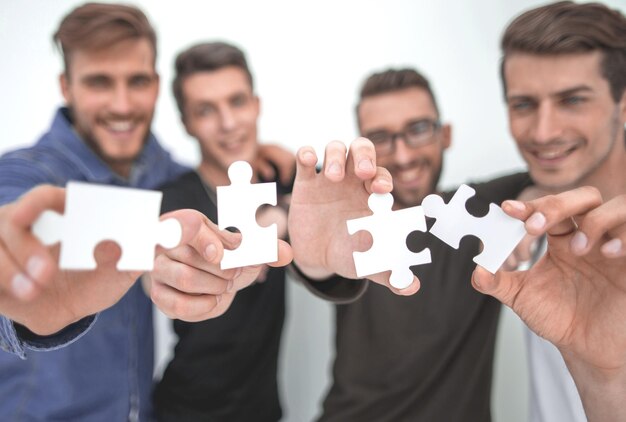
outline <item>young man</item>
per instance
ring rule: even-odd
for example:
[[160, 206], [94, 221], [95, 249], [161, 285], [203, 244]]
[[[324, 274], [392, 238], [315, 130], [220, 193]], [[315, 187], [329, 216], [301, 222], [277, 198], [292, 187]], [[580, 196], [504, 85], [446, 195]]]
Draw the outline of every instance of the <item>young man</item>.
[[[285, 274], [283, 268], [271, 268], [253, 285], [238, 293], [227, 313], [218, 319], [192, 323], [174, 319], [173, 324], [178, 337], [175, 353], [155, 391], [154, 402], [157, 419], [162, 421], [197, 420], [278, 421], [282, 415], [278, 394], [277, 377], [278, 355], [285, 310]], [[197, 44], [180, 53], [176, 60], [173, 90], [186, 131], [198, 141], [202, 158], [198, 169], [187, 173], [164, 187], [163, 211], [190, 208], [200, 211], [213, 221], [217, 221], [216, 186], [229, 185], [228, 168], [235, 161], [242, 160], [252, 163], [258, 160], [260, 144], [257, 137], [257, 125], [260, 109], [260, 100], [254, 92], [253, 79], [243, 52], [235, 46], [220, 42]], [[292, 185], [283, 185], [278, 181], [279, 207], [265, 207], [259, 212], [258, 220], [278, 224], [281, 238], [286, 232], [286, 200]], [[264, 180], [255, 173], [254, 181], [276, 181]], [[290, 153], [287, 161], [295, 163]], [[290, 184], [294, 174], [287, 174]]]
[[[0, 299], [2, 347], [10, 352], [0, 354], [0, 396], [0, 420], [146, 420], [150, 418], [153, 359], [151, 304], [135, 280], [141, 275], [137, 272], [119, 273], [114, 268], [120, 251], [107, 245], [97, 248], [98, 269], [92, 272], [61, 272], [56, 269], [54, 254], [34, 239], [29, 227], [44, 208], [63, 209], [64, 190], [50, 187], [31, 188], [43, 184], [63, 186], [70, 180], [143, 188], [156, 188], [188, 170], [172, 161], [150, 132], [159, 83], [155, 69], [156, 39], [154, 31], [143, 13], [135, 7], [90, 3], [75, 9], [65, 17], [54, 37], [64, 53], [65, 69], [59, 81], [67, 106], [58, 110], [50, 129], [34, 146], [9, 153], [0, 158], [0, 203], [7, 204], [0, 209], [0, 260], [14, 264], [3, 268], [2, 285], [11, 284], [13, 294]], [[153, 299], [169, 316], [187, 319], [204, 319], [222, 314], [231, 302], [219, 298], [229, 288], [228, 295], [251, 282], [258, 274], [258, 269], [220, 271], [219, 264], [224, 247], [232, 247], [238, 243], [237, 235], [221, 232], [201, 214], [190, 210], [182, 210], [173, 215], [181, 222], [183, 237], [181, 246], [157, 255], [154, 271], [150, 275]], [[187, 288], [207, 293], [196, 300], [178, 297], [175, 292]], [[99, 314], [96, 324], [92, 314], [114, 304], [111, 308]], [[49, 315], [53, 323], [40, 322]]]
[[[570, 2], [560, 2], [531, 10], [517, 17], [507, 28], [502, 39], [502, 76], [511, 132], [537, 186], [550, 194], [585, 185], [597, 187], [605, 201], [626, 193], [626, 154], [624, 128], [626, 121], [626, 16], [601, 4], [577, 4]], [[562, 358], [556, 347], [528, 330], [528, 347], [531, 376], [530, 419], [538, 422], [586, 420], [578, 392]], [[578, 248], [584, 249], [588, 240], [581, 234], [576, 239]], [[615, 242], [612, 246], [617, 250], [622, 246]]]
[[[396, 295], [384, 286], [363, 282], [360, 290], [354, 292], [353, 302], [336, 307], [336, 352], [333, 370], [333, 384], [324, 401], [324, 412], [320, 419], [325, 421], [388, 420], [489, 420], [493, 354], [500, 303], [475, 291], [469, 282], [474, 266], [472, 259], [479, 251], [479, 242], [475, 238], [464, 240], [459, 250], [454, 250], [430, 234], [420, 235], [416, 233], [408, 238], [410, 250], [417, 251], [424, 247], [430, 248], [433, 263], [411, 268], [422, 282], [420, 293], [407, 297]], [[393, 178], [394, 207], [398, 209], [419, 205], [425, 196], [436, 192], [442, 168], [444, 151], [451, 145], [451, 126], [442, 122], [429, 81], [412, 69], [382, 71], [367, 78], [361, 89], [357, 117], [360, 133], [371, 140], [375, 147], [377, 164], [387, 169]], [[527, 174], [519, 174], [475, 186], [478, 198], [472, 205], [474, 211], [486, 210], [489, 203], [516, 197], [530, 182]], [[336, 296], [327, 282], [309, 284], [322, 290], [326, 297]], [[347, 296], [342, 293], [339, 300], [345, 303]], [[452, 196], [445, 193], [446, 201]]]

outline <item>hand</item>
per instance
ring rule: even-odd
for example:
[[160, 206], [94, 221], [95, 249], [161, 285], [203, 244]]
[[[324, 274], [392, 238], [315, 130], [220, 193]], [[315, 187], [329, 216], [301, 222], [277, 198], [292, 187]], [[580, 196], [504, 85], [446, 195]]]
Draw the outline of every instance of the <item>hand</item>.
[[507, 201], [503, 204], [503, 210], [510, 215], [524, 221], [528, 232], [535, 235], [547, 233], [548, 251], [531, 269], [521, 272], [498, 272], [494, 277], [478, 267], [472, 281], [475, 288], [484, 293], [492, 295], [514, 310], [531, 329], [557, 346], [561, 352], [579, 390], [589, 420], [626, 420], [626, 409], [622, 404], [626, 391], [626, 254], [623, 246], [626, 242], [626, 195], [619, 196], [605, 203], [595, 188], [585, 187], [527, 202]]
[[[221, 230], [204, 215], [194, 210], [179, 210], [164, 215], [160, 218], [176, 218], [183, 228], [183, 240], [178, 247], [168, 250], [160, 250], [155, 261], [155, 266], [152, 272], [145, 277], [144, 284], [149, 284], [150, 295], [154, 303], [170, 318], [193, 322], [216, 317], [224, 313], [232, 302], [237, 291], [246, 287], [256, 280], [265, 265], [258, 265], [226, 270], [220, 270], [220, 264], [224, 249], [235, 249], [241, 241], [241, 234]], [[284, 266], [291, 262], [292, 256], [291, 249], [285, 241], [278, 240], [278, 261], [268, 265], [275, 266]]]
[[[371, 235], [361, 232], [350, 236], [345, 221], [372, 214], [367, 203], [370, 193], [389, 193], [393, 187], [390, 173], [382, 167], [376, 167], [376, 156], [373, 144], [365, 138], [359, 138], [351, 143], [347, 157], [345, 144], [337, 141], [329, 143], [326, 148], [323, 170], [318, 174], [315, 168], [317, 157], [312, 147], [301, 148], [297, 154], [297, 173], [291, 200], [288, 224], [289, 236], [294, 255], [294, 261], [301, 271], [311, 278], [320, 279], [336, 274], [349, 278], [357, 278], [352, 253], [356, 250], [363, 251], [371, 248]], [[416, 277], [410, 286], [402, 290], [393, 289], [389, 284], [389, 271], [367, 277], [371, 280], [388, 287], [397, 294], [406, 295], [415, 293], [419, 288], [419, 281]]]
[[25, 326], [35, 333], [41, 335], [50, 335], [86, 316], [96, 313], [113, 305], [125, 294], [139, 276], [139, 272], [118, 272], [115, 267], [120, 254], [119, 248], [111, 242], [104, 242], [97, 247], [94, 254], [98, 265], [95, 271], [60, 271], [57, 266], [59, 246], [47, 248], [32, 234], [31, 227], [45, 209], [52, 209], [62, 214], [65, 200], [65, 189], [43, 185], [32, 189], [15, 202], [0, 207], [0, 313], [12, 320]]
[[280, 146], [273, 144], [259, 144], [255, 162], [253, 164], [254, 170], [263, 177], [264, 180], [274, 180], [276, 176], [276, 170], [277, 168], [281, 184], [285, 186], [289, 185], [293, 179], [295, 171], [295, 158], [292, 152], [285, 149]]

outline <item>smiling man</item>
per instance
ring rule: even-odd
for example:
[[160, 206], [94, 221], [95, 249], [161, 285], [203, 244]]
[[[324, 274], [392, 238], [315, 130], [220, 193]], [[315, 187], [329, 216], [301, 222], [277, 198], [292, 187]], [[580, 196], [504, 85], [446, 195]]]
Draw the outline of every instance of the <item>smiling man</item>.
[[[502, 39], [502, 80], [508, 108], [510, 131], [535, 183], [545, 192], [554, 193], [582, 186], [592, 186], [598, 189], [605, 202], [626, 194], [626, 16], [599, 3], [578, 4], [571, 2], [560, 2], [531, 10], [517, 17], [507, 28]], [[556, 347], [529, 330], [527, 334], [530, 372], [531, 370], [530, 420], [535, 422], [582, 421], [586, 419], [578, 392], [563, 359]], [[621, 255], [624, 246], [618, 238], [605, 246], [608, 254]], [[589, 239], [581, 234], [574, 239], [577, 250], [587, 250]], [[616, 216], [624, 211], [619, 208], [615, 208]]]
[[[159, 421], [201, 420], [248, 421], [278, 421], [282, 416], [277, 383], [278, 355], [285, 311], [285, 273], [283, 268], [265, 268], [258, 282], [238, 293], [227, 313], [218, 319], [199, 322], [171, 321], [179, 339], [174, 354], [155, 390], [154, 401], [156, 416]], [[216, 186], [229, 185], [228, 167], [239, 159], [255, 164], [263, 147], [258, 139], [257, 126], [260, 110], [260, 100], [254, 90], [253, 78], [243, 51], [233, 45], [221, 42], [212, 42], [195, 45], [181, 52], [176, 59], [173, 89], [185, 130], [198, 141], [202, 159], [197, 169], [164, 186], [163, 212], [183, 208], [196, 209], [217, 222]], [[286, 232], [286, 201], [291, 189], [292, 173], [283, 174], [276, 170], [271, 180], [265, 180], [255, 171], [254, 181], [277, 181], [279, 207], [263, 207], [258, 214], [259, 222], [277, 223], [281, 238]], [[288, 163], [294, 166], [295, 160], [291, 153], [285, 152]], [[290, 182], [284, 185], [279, 179], [285, 179]]]
[[[112, 4], [89, 3], [72, 10], [61, 22], [53, 38], [63, 52], [64, 70], [59, 79], [65, 103], [56, 113], [50, 128], [34, 146], [7, 153], [0, 160], [0, 204], [10, 203], [38, 184], [49, 184], [64, 187], [68, 180], [154, 189], [188, 170], [175, 163], [150, 131], [159, 88], [159, 78], [155, 70], [156, 35], [145, 15], [137, 8]], [[126, 281], [126, 295], [120, 293], [111, 304], [119, 300], [113, 307], [99, 314], [95, 324], [92, 316], [86, 322], [94, 324], [85, 332], [85, 321], [58, 333], [59, 343], [52, 343], [12, 323], [2, 324], [2, 332], [11, 340], [1, 346], [12, 353], [0, 352], [0, 420], [149, 420], [151, 413], [150, 391], [153, 366], [152, 305], [138, 284], [132, 284], [136, 277]], [[69, 291], [77, 294], [91, 278], [74, 277], [68, 284]], [[102, 287], [107, 295], [119, 288], [113, 271]], [[28, 277], [18, 277], [22, 291], [32, 291], [34, 286]], [[40, 259], [30, 269], [43, 265]], [[15, 239], [3, 239], [3, 245]]]

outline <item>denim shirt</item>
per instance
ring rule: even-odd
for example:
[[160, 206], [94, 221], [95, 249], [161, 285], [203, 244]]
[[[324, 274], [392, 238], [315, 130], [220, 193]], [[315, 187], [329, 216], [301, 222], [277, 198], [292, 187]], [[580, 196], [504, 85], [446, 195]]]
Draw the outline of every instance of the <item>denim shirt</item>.
[[[151, 302], [143, 292], [140, 283], [136, 283], [117, 304], [95, 316], [88, 317], [51, 336], [20, 339], [11, 320], [0, 316], [0, 386], [0, 420], [39, 421], [60, 420], [117, 421], [151, 420], [152, 415], [151, 396], [153, 364], [153, 335]], [[127, 180], [120, 178], [79, 138], [72, 128], [67, 109], [62, 108], [57, 111], [50, 129], [34, 146], [10, 152], [0, 158], [0, 205], [13, 201], [30, 188], [43, 183], [64, 186], [69, 180], [150, 189], [155, 189], [164, 183], [175, 179], [189, 169], [175, 163], [151, 133]]]

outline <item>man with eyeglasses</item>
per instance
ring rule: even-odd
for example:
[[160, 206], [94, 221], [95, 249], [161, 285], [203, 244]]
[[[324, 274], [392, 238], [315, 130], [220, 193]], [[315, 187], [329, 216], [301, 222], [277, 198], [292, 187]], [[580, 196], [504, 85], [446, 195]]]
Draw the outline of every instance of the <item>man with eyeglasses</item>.
[[[494, 349], [500, 303], [492, 297], [480, 294], [469, 284], [475, 265], [471, 259], [480, 252], [477, 238], [465, 238], [457, 251], [428, 233], [413, 232], [407, 240], [408, 248], [416, 252], [427, 246], [433, 255], [432, 264], [411, 267], [422, 283], [420, 293], [413, 295], [416, 283], [403, 290], [390, 289], [383, 285], [360, 280], [333, 279], [321, 282], [308, 281], [308, 287], [320, 296], [336, 302], [336, 353], [333, 371], [333, 383], [324, 401], [321, 421], [490, 421], [490, 398]], [[394, 208], [399, 209], [419, 205], [424, 197], [436, 191], [442, 168], [443, 152], [451, 145], [451, 125], [441, 123], [436, 102], [428, 81], [413, 69], [391, 69], [370, 76], [363, 85], [356, 111], [360, 133], [374, 142], [377, 164], [387, 169], [393, 178]], [[478, 199], [470, 201], [469, 207], [472, 212], [487, 212], [489, 202], [501, 203], [504, 199], [516, 197], [531, 182], [527, 174], [518, 174], [475, 186]], [[447, 202], [454, 192], [443, 194]]]

